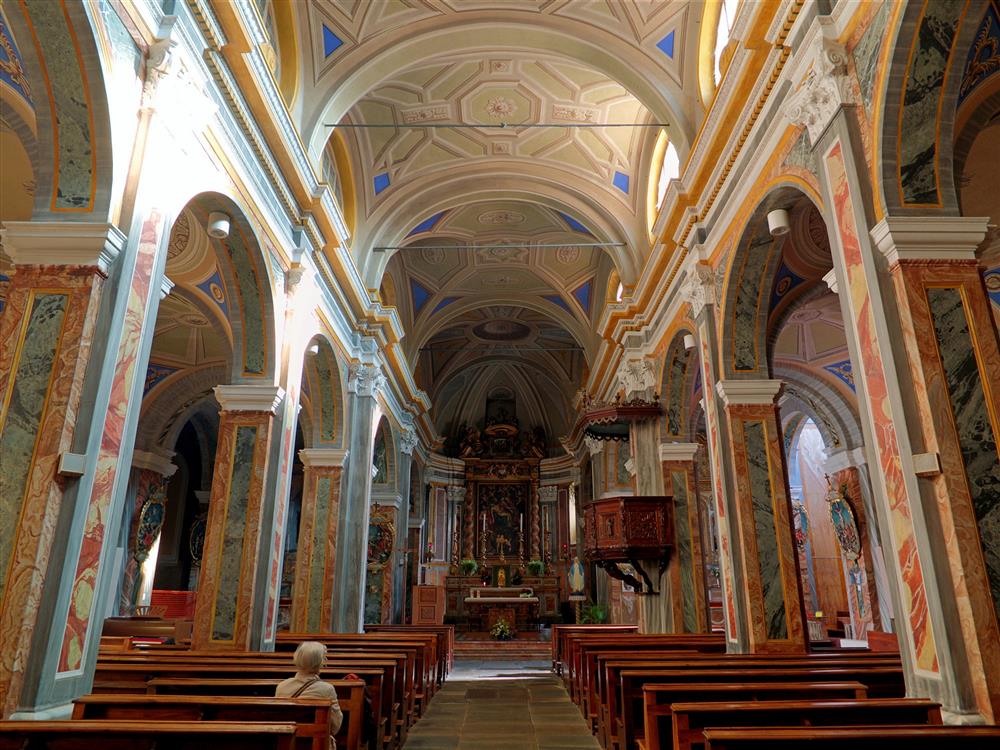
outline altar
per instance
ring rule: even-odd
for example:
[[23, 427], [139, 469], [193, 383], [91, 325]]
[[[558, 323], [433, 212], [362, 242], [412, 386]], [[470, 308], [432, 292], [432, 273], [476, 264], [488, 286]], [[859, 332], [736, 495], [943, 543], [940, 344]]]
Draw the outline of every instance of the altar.
[[538, 621], [539, 599], [530, 587], [478, 587], [470, 590], [470, 595], [464, 598], [465, 609], [471, 622], [476, 620], [480, 630], [491, 630], [500, 619], [505, 620], [514, 630], [522, 630]]

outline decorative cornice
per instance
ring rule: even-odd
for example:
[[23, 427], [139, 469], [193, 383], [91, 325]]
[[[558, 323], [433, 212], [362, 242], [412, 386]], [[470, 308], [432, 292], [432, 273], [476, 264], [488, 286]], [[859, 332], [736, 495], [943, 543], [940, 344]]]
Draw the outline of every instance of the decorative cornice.
[[283, 389], [277, 386], [265, 385], [241, 384], [237, 385], [219, 385], [214, 388], [215, 397], [220, 404], [223, 411], [260, 411], [274, 413], [285, 394]]
[[308, 448], [299, 450], [299, 458], [306, 467], [343, 467], [346, 463], [349, 453], [349, 449], [327, 448]]
[[668, 442], [670, 443], [661, 443], [659, 447], [659, 457], [660, 461], [693, 461], [699, 446], [695, 443]]
[[119, 229], [110, 223], [75, 222], [44, 222], [40, 221], [22, 222], [5, 222], [0, 234], [5, 252], [16, 265], [50, 265], [95, 266], [106, 277], [111, 265], [125, 246], [126, 237]]
[[348, 376], [348, 391], [359, 396], [374, 398], [386, 386], [386, 378], [377, 364], [355, 362], [349, 365]]
[[139, 469], [151, 470], [165, 477], [171, 477], [177, 470], [178, 466], [171, 462], [170, 457], [161, 454], [135, 449], [132, 456], [132, 467]]
[[907, 217], [886, 217], [871, 230], [870, 236], [891, 267], [900, 261], [964, 261], [976, 259], [976, 251], [986, 236], [989, 221], [989, 217], [969, 217], [935, 216]]
[[726, 405], [770, 405], [775, 403], [781, 391], [784, 384], [782, 380], [739, 380], [730, 379], [718, 381], [716, 385], [718, 393]]
[[806, 127], [812, 144], [818, 143], [824, 131], [842, 106], [853, 103], [854, 85], [848, 70], [847, 53], [844, 47], [836, 41], [836, 29], [828, 18], [817, 17], [802, 44], [799, 54], [799, 67], [807, 66], [809, 70], [803, 83], [788, 98], [786, 104], [786, 115], [793, 124]]
[[175, 285], [173, 281], [169, 279], [165, 274], [161, 279], [160, 290], [160, 298], [161, 300], [168, 296]]

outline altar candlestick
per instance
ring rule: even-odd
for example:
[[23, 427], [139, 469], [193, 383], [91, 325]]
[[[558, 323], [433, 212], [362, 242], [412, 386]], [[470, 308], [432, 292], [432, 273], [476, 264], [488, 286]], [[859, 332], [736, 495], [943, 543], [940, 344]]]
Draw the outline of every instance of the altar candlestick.
[[524, 532], [523, 531], [523, 513], [521, 513], [520, 516], [519, 520], [520, 526], [520, 531]]

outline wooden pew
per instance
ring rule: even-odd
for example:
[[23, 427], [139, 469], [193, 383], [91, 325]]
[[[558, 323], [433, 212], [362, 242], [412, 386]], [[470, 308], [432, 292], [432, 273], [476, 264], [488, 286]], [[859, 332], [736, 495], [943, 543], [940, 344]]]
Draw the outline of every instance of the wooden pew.
[[[308, 698], [274, 698], [274, 690], [278, 681], [272, 681], [268, 695], [259, 697], [220, 695], [87, 695], [74, 701], [73, 720], [99, 719], [138, 720], [258, 721], [297, 724], [296, 737], [313, 737], [312, 750], [328, 750], [330, 703], [324, 700]], [[334, 682], [344, 720], [336, 738], [339, 750], [360, 750], [363, 718], [365, 684], [360, 679]]]
[[193, 624], [191, 620], [165, 619], [154, 617], [109, 617], [104, 620], [101, 636], [162, 638], [169, 639], [178, 644], [190, 644]]
[[707, 728], [744, 727], [813, 726], [924, 725], [942, 725], [940, 704], [928, 700], [908, 699], [871, 699], [867, 700], [796, 700], [741, 702], [677, 703], [672, 704], [672, 744], [661, 742], [653, 745], [653, 738], [647, 736], [645, 750], [692, 750], [704, 748], [703, 730]]
[[708, 729], [704, 730], [706, 750], [789, 750], [807, 747], [811, 750], [881, 750], [904, 747], [908, 750], [940, 750], [944, 748], [960, 748], [964, 750], [995, 750], [1000, 744], [1000, 727], [914, 726], [864, 726], [829, 728], [740, 728]]
[[[602, 743], [606, 745], [617, 743], [618, 730], [612, 731], [618, 724], [625, 702], [633, 700], [637, 717], [641, 706], [641, 685], [632, 689], [623, 689], [621, 674], [624, 670], [647, 669], [671, 669], [688, 668], [707, 669], [726, 668], [769, 669], [785, 668], [856, 667], [865, 668], [878, 666], [901, 667], [899, 661], [892, 658], [873, 659], [869, 657], [854, 658], [848, 652], [834, 653], [818, 658], [812, 656], [735, 654], [729, 655], [699, 655], [665, 654], [655, 659], [646, 653], [631, 655], [616, 652], [607, 658], [598, 654], [598, 680], [596, 694], [592, 701], [596, 715], [591, 718], [597, 724]], [[900, 697], [901, 692], [890, 697]]]
[[614, 715], [609, 713], [607, 735], [618, 739], [618, 747], [625, 750], [637, 747], [637, 740], [643, 730], [644, 720], [643, 688], [647, 685], [662, 683], [678, 684], [687, 683], [792, 682], [857, 682], [865, 686], [869, 697], [876, 693], [878, 697], [904, 697], [903, 673], [901, 667], [822, 667], [774, 668], [762, 663], [756, 666], [741, 665], [737, 668], [724, 664], [711, 668], [701, 665], [675, 665], [666, 669], [661, 665], [651, 669], [636, 669], [630, 666], [621, 672], [621, 688]]
[[366, 632], [373, 633], [400, 632], [398, 633], [421, 632], [435, 633], [438, 637], [438, 659], [437, 686], [441, 686], [447, 676], [454, 668], [454, 658], [455, 630], [454, 625], [366, 625]]
[[103, 750], [296, 750], [295, 723], [168, 721], [154, 723], [126, 721], [1, 721], [0, 726], [0, 750], [66, 750], [70, 748], [99, 748]]
[[643, 687], [644, 701], [644, 737], [637, 739], [637, 746], [646, 750], [664, 746], [672, 736], [672, 706], [677, 701], [716, 701], [725, 700], [748, 701], [769, 701], [799, 699], [829, 699], [840, 698], [862, 700], [867, 696], [867, 689], [858, 682], [776, 682], [770, 683], [752, 682], [726, 683], [710, 683], [648, 684]]
[[[155, 663], [105, 665], [99, 659], [95, 672], [93, 693], [147, 693], [147, 683], [164, 678], [188, 678], [194, 683], [220, 678], [250, 682], [263, 677], [277, 682], [290, 676], [289, 666], [233, 662], [218, 662], [169, 664]], [[371, 701], [380, 738], [376, 747], [387, 748], [393, 746], [398, 735], [389, 723], [393, 715], [394, 695], [393, 685], [395, 662], [378, 661], [368, 664], [350, 662], [346, 664], [328, 663], [320, 672], [321, 678], [328, 681], [344, 680], [347, 674], [353, 674], [365, 681]]]
[[565, 637], [571, 633], [586, 634], [590, 633], [607, 635], [613, 633], [638, 633], [638, 625], [617, 625], [595, 624], [580, 625], [576, 624], [570, 625], [563, 625], [553, 624], [552, 629], [551, 643], [552, 651], [552, 670], [561, 676], [564, 672], [565, 662]]

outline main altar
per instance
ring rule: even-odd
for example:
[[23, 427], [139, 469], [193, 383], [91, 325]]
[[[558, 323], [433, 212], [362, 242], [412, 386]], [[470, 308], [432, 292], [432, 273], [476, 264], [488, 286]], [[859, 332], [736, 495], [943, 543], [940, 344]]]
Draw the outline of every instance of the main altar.
[[[452, 566], [446, 581], [446, 617], [473, 630], [489, 630], [500, 618], [516, 629], [531, 628], [556, 616], [559, 610], [559, 580], [557, 576], [544, 574], [551, 569], [548, 552], [550, 530], [548, 517], [541, 512], [539, 494], [540, 463], [546, 456], [546, 439], [542, 429], [520, 430], [516, 417], [501, 405], [492, 404], [487, 413], [483, 431], [471, 426], [462, 429], [457, 452], [464, 464], [465, 491], [460, 524], [456, 524], [452, 541]], [[467, 565], [474, 560], [476, 571], [461, 571], [460, 559]]]

